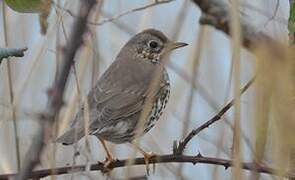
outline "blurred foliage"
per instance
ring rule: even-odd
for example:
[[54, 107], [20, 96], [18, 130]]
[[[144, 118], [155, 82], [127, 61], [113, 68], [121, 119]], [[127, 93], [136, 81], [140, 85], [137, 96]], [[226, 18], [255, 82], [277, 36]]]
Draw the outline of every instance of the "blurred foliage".
[[40, 13], [43, 1], [41, 0], [5, 0], [5, 2], [9, 7], [15, 11], [23, 13]]
[[290, 14], [289, 19], [288, 26], [290, 37], [290, 42], [293, 43], [294, 43], [295, 26], [295, 1], [290, 1], [291, 5], [290, 3]]
[[52, 4], [51, 0], [5, 0], [5, 2], [9, 7], [15, 11], [22, 13], [39, 13], [39, 20], [41, 28], [41, 33], [45, 35], [48, 27], [48, 24], [47, 19], [50, 13], [51, 9], [51, 4]]

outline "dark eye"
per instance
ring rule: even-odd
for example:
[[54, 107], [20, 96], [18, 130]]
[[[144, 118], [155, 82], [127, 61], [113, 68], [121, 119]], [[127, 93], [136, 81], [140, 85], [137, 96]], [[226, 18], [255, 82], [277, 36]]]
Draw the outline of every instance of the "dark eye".
[[151, 40], [151, 42], [150, 40], [148, 44], [150, 48], [154, 49], [158, 47], [159, 46], [158, 42], [157, 42], [153, 40]]

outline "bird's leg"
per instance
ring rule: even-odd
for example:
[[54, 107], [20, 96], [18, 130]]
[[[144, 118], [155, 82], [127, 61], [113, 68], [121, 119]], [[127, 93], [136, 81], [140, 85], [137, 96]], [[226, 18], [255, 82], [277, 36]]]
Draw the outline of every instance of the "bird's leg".
[[[139, 150], [139, 151], [144, 157], [145, 162], [146, 166], [146, 170], [148, 175], [149, 175], [149, 164], [150, 160], [156, 157], [158, 155], [152, 152], [146, 152], [141, 148], [137, 145], [135, 144], [133, 144], [134, 147]], [[153, 170], [155, 170], [155, 164], [153, 164]]]
[[102, 145], [105, 151], [107, 156], [105, 161], [104, 163], [104, 167], [108, 169], [110, 164], [115, 161], [117, 160], [113, 157], [113, 156], [111, 152], [107, 146], [105, 141], [103, 139], [99, 138], [98, 138]]

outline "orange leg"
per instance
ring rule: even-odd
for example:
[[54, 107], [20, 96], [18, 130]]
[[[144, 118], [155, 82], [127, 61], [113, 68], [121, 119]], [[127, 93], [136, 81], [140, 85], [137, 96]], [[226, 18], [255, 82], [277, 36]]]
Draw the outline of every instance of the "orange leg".
[[[139, 150], [139, 151], [144, 157], [145, 162], [146, 166], [146, 170], [148, 175], [149, 175], [149, 164], [150, 160], [156, 157], [158, 155], [152, 152], [146, 152], [141, 148], [135, 144], [132, 144], [135, 148]], [[154, 165], [153, 168], [155, 171], [155, 164], [152, 165]]]
[[98, 138], [102, 145], [107, 155], [107, 158], [110, 160], [114, 160], [113, 156], [111, 152], [107, 146], [105, 141], [103, 139], [99, 138]]
[[98, 138], [102, 145], [106, 153], [107, 157], [104, 163], [104, 167], [107, 168], [108, 168], [108, 166], [113, 162], [117, 160], [113, 157], [113, 156], [111, 152], [107, 146], [105, 141], [103, 139], [99, 138]]

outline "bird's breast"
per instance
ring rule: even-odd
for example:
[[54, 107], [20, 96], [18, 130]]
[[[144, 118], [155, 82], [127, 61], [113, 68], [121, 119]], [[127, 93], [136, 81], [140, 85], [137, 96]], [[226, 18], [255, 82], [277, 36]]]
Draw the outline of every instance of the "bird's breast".
[[168, 102], [170, 95], [170, 83], [169, 76], [166, 70], [164, 68], [163, 75], [163, 85], [158, 92], [158, 93], [152, 106], [151, 112], [150, 113], [145, 124], [144, 131], [144, 133], [147, 133], [155, 124], [160, 118]]

